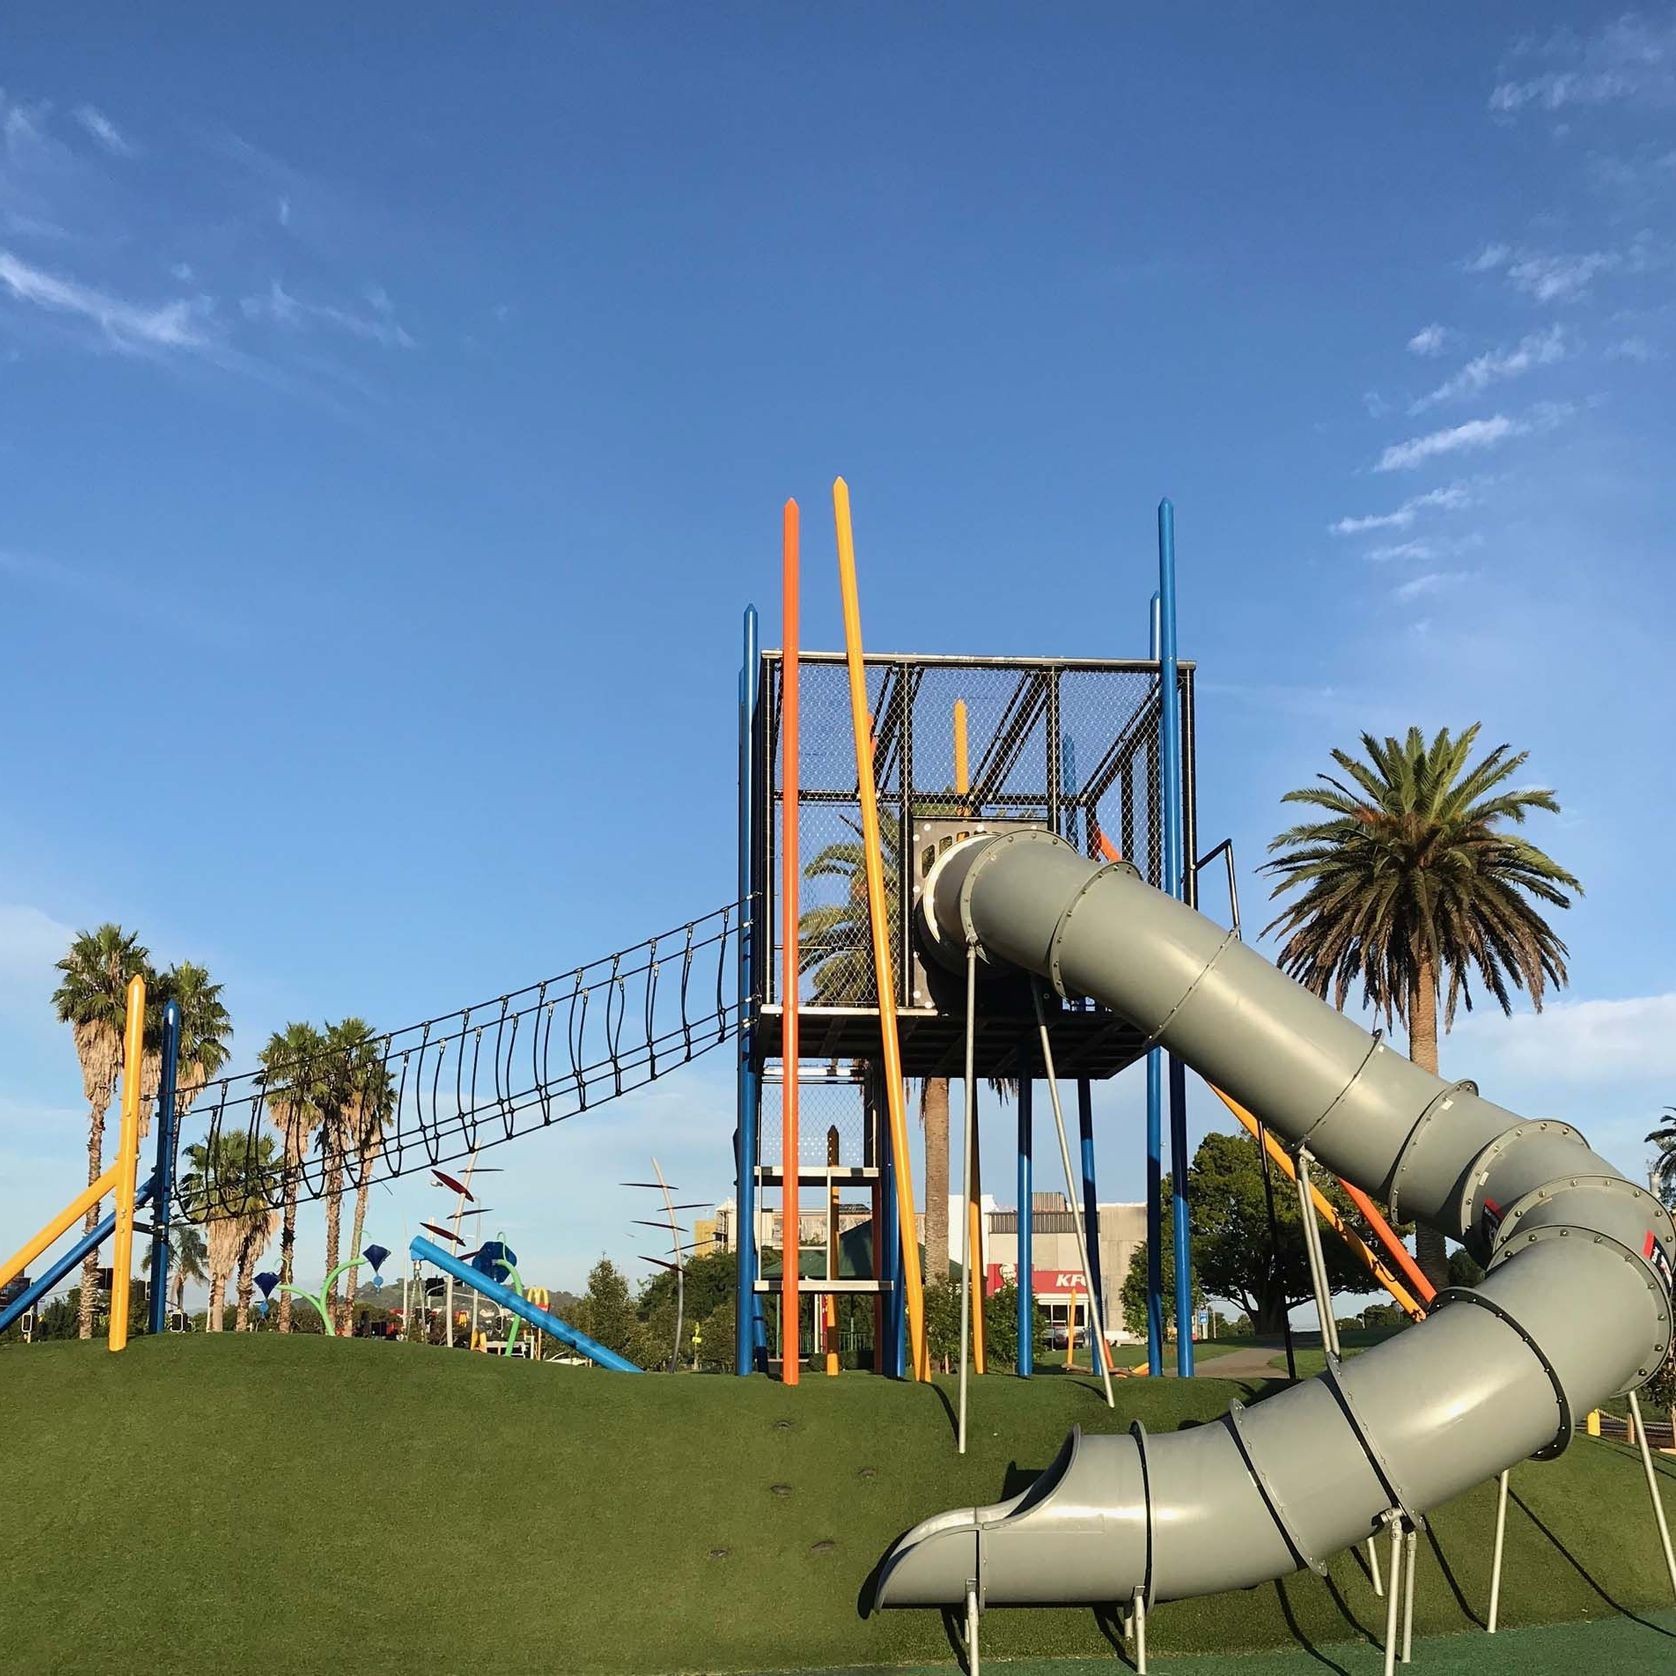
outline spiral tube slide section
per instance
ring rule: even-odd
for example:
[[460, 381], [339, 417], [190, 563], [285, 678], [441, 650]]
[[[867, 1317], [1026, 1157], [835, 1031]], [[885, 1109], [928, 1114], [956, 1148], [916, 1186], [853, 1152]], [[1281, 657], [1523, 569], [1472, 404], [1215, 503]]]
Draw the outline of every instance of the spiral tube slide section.
[[1419, 1526], [1427, 1511], [1526, 1457], [1552, 1458], [1568, 1445], [1576, 1418], [1652, 1376], [1671, 1346], [1672, 1217], [1649, 1193], [1624, 1178], [1564, 1122], [1524, 1119], [1482, 1098], [1470, 1082], [1444, 1083], [1307, 992], [1227, 931], [1147, 885], [1128, 864], [1098, 865], [1048, 833], [1016, 832], [951, 848], [927, 882], [922, 909], [928, 943], [950, 956], [974, 942], [984, 962], [1039, 974], [1063, 997], [1093, 997], [1255, 1112], [1282, 1139], [1389, 1205], [1393, 1220], [1416, 1218], [1463, 1242], [1488, 1271], [1480, 1286], [1442, 1291], [1424, 1324], [1249, 1409], [1236, 1403], [1219, 1422], [1165, 1436], [1072, 1434], [1049, 1470], [1020, 1497], [989, 1507], [956, 1509], [923, 1522], [894, 1544], [877, 1572], [874, 1607], [959, 1606], [975, 1588], [979, 1607], [1127, 1602], [1139, 1589], [1148, 1604], [1259, 1584], [1310, 1567], [1371, 1536], [1391, 1511]]

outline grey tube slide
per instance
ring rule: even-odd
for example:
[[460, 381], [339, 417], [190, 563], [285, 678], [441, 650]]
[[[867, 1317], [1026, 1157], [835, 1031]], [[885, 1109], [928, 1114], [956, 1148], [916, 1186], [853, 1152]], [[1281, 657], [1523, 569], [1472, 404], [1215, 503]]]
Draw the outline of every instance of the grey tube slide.
[[960, 1606], [972, 1584], [981, 1606], [1165, 1601], [1258, 1584], [1309, 1566], [1368, 1538], [1391, 1509], [1418, 1525], [1427, 1511], [1524, 1458], [1557, 1456], [1583, 1414], [1651, 1377], [1671, 1346], [1672, 1217], [1649, 1193], [1624, 1178], [1564, 1122], [1522, 1118], [1481, 1098], [1472, 1083], [1443, 1083], [1320, 1001], [1213, 922], [1145, 884], [1127, 864], [1100, 866], [1045, 832], [971, 839], [945, 853], [927, 884], [921, 913], [932, 946], [963, 959], [970, 938], [990, 964], [1040, 974], [1063, 996], [1094, 997], [1258, 1114], [1274, 1133], [1389, 1205], [1394, 1219], [1418, 1219], [1463, 1242], [1489, 1270], [1479, 1287], [1446, 1290], [1426, 1322], [1314, 1379], [1201, 1427], [1160, 1436], [1072, 1434], [1047, 1472], [1021, 1496], [990, 1507], [957, 1509], [922, 1522], [893, 1545], [876, 1574], [875, 1606]]

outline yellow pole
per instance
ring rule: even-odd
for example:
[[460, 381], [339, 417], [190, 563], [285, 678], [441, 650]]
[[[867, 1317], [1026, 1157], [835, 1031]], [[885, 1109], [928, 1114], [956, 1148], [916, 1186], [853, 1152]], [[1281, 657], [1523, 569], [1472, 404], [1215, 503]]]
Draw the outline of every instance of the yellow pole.
[[[972, 1152], [968, 1170], [965, 1251], [967, 1264], [973, 1265], [970, 1297], [973, 1368], [978, 1375], [986, 1372], [986, 1352], [984, 1318], [984, 1274], [982, 1264], [981, 1151], [979, 1128], [973, 1125]], [[958, 699], [953, 708], [954, 781], [956, 793], [967, 813], [970, 790], [968, 710], [965, 699]]]
[[137, 1183], [146, 988], [143, 976], [135, 975], [129, 982], [127, 993], [119, 1148], [115, 1171], [115, 1221], [112, 1251], [113, 1272], [107, 1349], [120, 1353], [127, 1344], [135, 1200]]
[[86, 1188], [21, 1248], [0, 1270], [0, 1286], [4, 1286], [26, 1270], [31, 1262], [73, 1226], [115, 1186], [117, 1172], [114, 1166]]
[[902, 1274], [911, 1363], [917, 1380], [930, 1381], [930, 1366], [924, 1327], [922, 1280], [890, 942], [891, 932], [883, 869], [849, 492], [843, 477], [834, 480], [833, 495], [846, 648], [871, 931], [880, 1016], [882, 1057], [902, 1247]]
[[[1382, 1260], [1341, 1217], [1338, 1210], [1311, 1181], [1311, 1198], [1317, 1212], [1362, 1262], [1398, 1305], [1414, 1320], [1422, 1319], [1427, 1312], [1396, 1278]], [[1263, 1130], [1263, 1139], [1270, 1158], [1290, 1180], [1296, 1181], [1295, 1167], [1290, 1156], [1269, 1131]], [[1213, 1091], [1227, 1108], [1255, 1139], [1260, 1128], [1254, 1117], [1233, 1099], [1212, 1085]]]

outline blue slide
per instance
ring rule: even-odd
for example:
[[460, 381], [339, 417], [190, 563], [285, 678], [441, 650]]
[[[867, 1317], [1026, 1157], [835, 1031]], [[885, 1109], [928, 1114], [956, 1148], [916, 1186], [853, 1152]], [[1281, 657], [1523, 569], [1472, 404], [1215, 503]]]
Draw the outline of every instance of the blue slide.
[[423, 1237], [415, 1237], [410, 1244], [411, 1259], [429, 1263], [479, 1292], [524, 1321], [605, 1368], [623, 1373], [642, 1373], [642, 1369], [545, 1311], [530, 1304], [511, 1288], [491, 1279]]

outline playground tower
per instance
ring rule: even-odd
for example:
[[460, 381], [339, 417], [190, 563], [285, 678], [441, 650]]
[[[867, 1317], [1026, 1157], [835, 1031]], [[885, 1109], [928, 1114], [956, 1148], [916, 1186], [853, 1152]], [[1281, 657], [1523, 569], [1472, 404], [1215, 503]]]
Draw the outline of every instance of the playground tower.
[[[846, 610], [846, 650], [810, 652], [796, 648], [796, 509], [787, 510], [786, 645], [759, 649], [757, 612], [747, 610], [740, 684], [740, 897], [745, 904], [739, 966], [737, 1247], [740, 1295], [737, 1372], [764, 1370], [779, 1339], [780, 1299], [873, 1295], [880, 1371], [909, 1372], [914, 1224], [902, 1217], [897, 1177], [912, 1166], [891, 1145], [890, 1098], [897, 1091], [903, 1110], [918, 1080], [966, 1076], [967, 1000], [959, 959], [935, 958], [922, 899], [941, 857], [968, 837], [1029, 828], [1057, 835], [1090, 859], [1127, 859], [1156, 887], [1196, 902], [1194, 665], [1174, 657], [1173, 519], [1166, 502], [1160, 517], [1160, 592], [1152, 597], [1150, 657], [1105, 659], [866, 653], [860, 645], [859, 609]], [[1056, 1075], [1077, 1088], [1079, 1203], [1097, 1252], [1091, 1087], [1149, 1056], [1149, 1248], [1153, 1256], [1150, 1361], [1161, 1372], [1163, 1311], [1157, 1263], [1166, 1083], [1176, 1097], [1174, 1179], [1185, 1179], [1185, 1095], [1144, 1034], [1093, 1001], [1055, 1002], [1048, 1020]], [[1028, 983], [985, 973], [971, 1046], [971, 1076], [1018, 1083], [1016, 1158], [982, 1164], [991, 1193], [1013, 1176], [1020, 1207], [1033, 1203], [1035, 1083], [1044, 1077], [1041, 1036]], [[775, 1206], [783, 1229], [802, 1229], [794, 1294], [771, 1242]], [[1031, 1307], [1030, 1221], [1021, 1217], [1017, 1271], [1021, 1322]], [[893, 1018], [902, 1081], [892, 1091], [883, 1046]], [[881, 907], [890, 987], [881, 993], [874, 909]], [[803, 1356], [818, 1339], [816, 1310], [798, 1309]], [[871, 1208], [867, 1225], [838, 1230], [840, 1206]], [[795, 1183], [788, 1194], [787, 1118], [795, 1124]], [[1114, 1302], [1122, 1276], [1089, 1276]], [[1179, 1365], [1190, 1370], [1191, 1334], [1181, 1334]], [[871, 764], [872, 819], [859, 765]], [[1021, 1373], [1029, 1373], [1029, 1331], [1021, 1333]], [[950, 1153], [959, 1154], [958, 1092]], [[842, 557], [848, 495], [839, 512]]]

